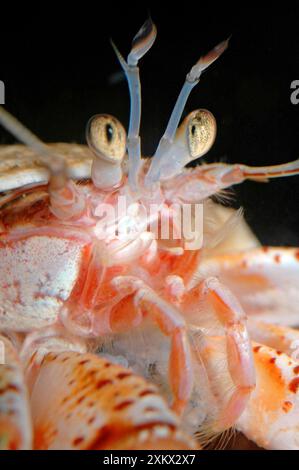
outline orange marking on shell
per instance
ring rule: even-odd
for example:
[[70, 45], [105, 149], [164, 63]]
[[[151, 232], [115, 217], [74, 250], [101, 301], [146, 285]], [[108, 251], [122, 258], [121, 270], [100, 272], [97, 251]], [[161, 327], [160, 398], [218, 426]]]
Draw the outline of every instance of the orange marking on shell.
[[296, 365], [293, 369], [293, 371], [296, 375], [297, 374], [299, 373], [299, 364], [297, 367]]
[[116, 411], [120, 411], [125, 409], [132, 405], [135, 402], [132, 400], [128, 400], [124, 401], [114, 406], [114, 410]]
[[285, 413], [287, 413], [292, 409], [293, 405], [290, 401], [285, 401], [283, 404], [282, 408]]
[[144, 391], [143, 389], [140, 393], [139, 391], [139, 397], [143, 397], [149, 395], [157, 393], [154, 391], [156, 390], [146, 389]]
[[108, 385], [112, 385], [113, 383], [113, 381], [109, 379], [105, 379], [98, 381], [96, 384], [96, 389], [98, 390]]
[[84, 437], [80, 436], [76, 438], [73, 440], [73, 445], [76, 446], [80, 445], [84, 440]]
[[295, 378], [291, 381], [289, 385], [289, 389], [292, 393], [296, 393], [299, 387], [299, 378], [297, 377]]
[[117, 379], [122, 380], [128, 377], [132, 376], [132, 372], [128, 371], [129, 372], [122, 372], [117, 375]]
[[280, 263], [281, 259], [281, 256], [278, 254], [277, 253], [274, 257], [274, 259], [276, 263]]
[[299, 251], [298, 249], [295, 253], [295, 257], [299, 262]]

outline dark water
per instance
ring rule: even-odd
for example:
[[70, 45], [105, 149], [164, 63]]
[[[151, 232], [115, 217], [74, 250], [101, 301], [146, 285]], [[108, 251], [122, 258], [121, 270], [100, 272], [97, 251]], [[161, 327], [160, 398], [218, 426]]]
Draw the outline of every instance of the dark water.
[[[299, 105], [290, 103], [291, 82], [299, 78], [299, 9], [282, 4], [279, 9], [246, 7], [220, 10], [216, 4], [184, 3], [179, 7], [172, 4], [150, 5], [151, 14], [158, 27], [158, 38], [152, 50], [141, 62], [143, 101], [142, 137], [144, 154], [153, 154], [186, 73], [202, 53], [207, 51], [220, 41], [232, 34], [229, 50], [204, 75], [188, 102], [186, 113], [198, 107], [206, 107], [216, 115], [219, 130], [215, 145], [207, 157], [207, 161], [219, 160], [257, 165], [281, 163], [299, 158], [298, 126], [299, 122]], [[147, 16], [147, 8], [141, 5], [106, 3], [100, 2], [97, 8], [92, 4], [73, 5], [65, 12], [48, 3], [30, 13], [27, 7], [24, 12], [18, 7], [4, 15], [5, 20], [1, 27], [0, 37], [1, 41], [0, 78], [6, 84], [6, 107], [45, 141], [57, 141], [84, 142], [85, 123], [94, 113], [109, 112], [128, 125], [129, 103], [126, 82], [111, 85], [108, 79], [120, 69], [109, 42], [111, 36], [124, 55], [129, 51], [130, 41]], [[246, 218], [264, 244], [299, 244], [299, 176], [273, 181], [267, 185], [249, 182], [236, 188], [234, 206], [244, 206]], [[1, 129], [0, 143], [10, 143], [14, 140]]]

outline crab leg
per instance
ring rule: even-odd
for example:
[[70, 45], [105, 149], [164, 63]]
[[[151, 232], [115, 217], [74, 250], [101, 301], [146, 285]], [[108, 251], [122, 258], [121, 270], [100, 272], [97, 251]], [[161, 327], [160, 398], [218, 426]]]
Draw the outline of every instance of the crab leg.
[[281, 325], [295, 326], [299, 324], [299, 312], [298, 308], [299, 298], [298, 280], [299, 276], [299, 248], [267, 247], [263, 247], [243, 252], [235, 252], [210, 257], [203, 259], [197, 274], [198, 279], [203, 279], [208, 275], [217, 276], [237, 297], [247, 314], [258, 321], [271, 322]]
[[252, 393], [245, 409], [236, 424], [237, 429], [243, 432], [247, 437], [266, 449], [288, 449], [299, 450], [298, 418], [299, 410], [298, 406], [299, 388], [299, 369], [298, 362], [293, 360], [287, 355], [269, 347], [253, 343], [254, 360], [256, 372], [256, 388]]
[[111, 333], [127, 331], [130, 328], [138, 326], [146, 317], [158, 325], [159, 329], [167, 336], [171, 338], [171, 346], [169, 362], [169, 379], [174, 397], [173, 409], [180, 414], [183, 410], [191, 394], [193, 381], [193, 375], [189, 345], [186, 334], [186, 327], [185, 322], [178, 310], [165, 300], [160, 297], [152, 290], [141, 281], [131, 276], [118, 276], [113, 280], [113, 284], [118, 291], [123, 295], [123, 299], [114, 307], [109, 311], [108, 318], [103, 315], [97, 319], [97, 324], [94, 325], [94, 335], [99, 331], [103, 331], [102, 321], [107, 330], [108, 324]]
[[16, 350], [10, 339], [6, 336], [0, 334], [1, 357], [0, 370], [0, 449], [5, 450], [30, 449], [32, 444], [32, 437], [31, 420], [29, 408], [29, 402], [21, 363], [18, 358]]
[[214, 163], [201, 165], [191, 170], [187, 169], [179, 175], [173, 178], [171, 181], [163, 183], [165, 187], [167, 196], [175, 200], [177, 199], [176, 195], [179, 195], [179, 200], [183, 200], [186, 202], [199, 202], [233, 185], [241, 183], [247, 179], [262, 182], [266, 182], [271, 178], [290, 176], [299, 174], [299, 159], [285, 164], [260, 167], [252, 167], [240, 164], [230, 164]]
[[297, 160], [283, 164], [273, 165], [267, 166], [253, 167], [241, 164], [212, 164], [208, 165], [203, 168], [204, 172], [207, 170], [208, 175], [211, 177], [215, 177], [220, 183], [230, 185], [242, 182], [246, 179], [250, 179], [258, 181], [266, 181], [270, 178], [272, 178], [295, 175], [299, 173], [299, 158]]
[[[232, 426], [237, 419], [242, 413], [255, 386], [255, 376], [250, 343], [247, 331], [245, 324], [246, 316], [236, 298], [215, 278], [208, 278], [185, 294], [184, 298], [180, 305], [183, 311], [188, 315], [188, 311], [192, 305], [201, 305], [202, 309], [207, 309], [211, 308], [222, 326], [225, 330], [226, 340], [226, 347], [227, 367], [233, 383], [233, 390], [227, 402], [220, 410], [213, 425], [213, 431], [222, 431]], [[205, 355], [207, 358], [206, 366], [209, 368], [208, 364], [210, 347], [203, 346], [195, 343], [194, 346], [201, 359], [205, 364]], [[209, 336], [209, 331], [207, 330], [205, 335]], [[210, 375], [208, 369], [206, 374]]]
[[32, 390], [31, 403], [35, 436], [35, 449], [141, 449], [185, 449], [196, 448], [191, 438], [179, 431], [179, 418], [168, 407], [155, 388], [140, 377], [134, 375], [132, 371], [92, 354], [82, 354], [72, 351], [57, 353], [47, 353], [42, 362]]

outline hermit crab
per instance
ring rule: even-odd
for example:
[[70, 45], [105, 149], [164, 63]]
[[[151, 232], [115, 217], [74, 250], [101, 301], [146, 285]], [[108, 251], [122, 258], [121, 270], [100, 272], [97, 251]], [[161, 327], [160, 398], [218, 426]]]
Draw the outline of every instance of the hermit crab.
[[[185, 166], [207, 153], [216, 138], [216, 124], [213, 115], [205, 109], [195, 110], [179, 124], [186, 101], [203, 73], [227, 48], [228, 41], [223, 42], [201, 58], [190, 70], [154, 156], [150, 159], [141, 158], [140, 136], [141, 98], [138, 63], [156, 40], [156, 27], [149, 19], [135, 37], [126, 62], [113, 44], [128, 81], [131, 99], [131, 110], [128, 136], [117, 118], [104, 114], [95, 116], [88, 121], [86, 134], [88, 146], [69, 144], [45, 144], [1, 107], [0, 121], [23, 145], [3, 146], [0, 151], [0, 329], [5, 361], [0, 367], [0, 447], [5, 448], [65, 449], [76, 448], [196, 448], [191, 432], [207, 439], [233, 427], [264, 448], [299, 448], [298, 422], [299, 364], [294, 349], [299, 333], [291, 327], [297, 325], [299, 249], [261, 247], [239, 212], [216, 204], [210, 198], [247, 179], [259, 181], [299, 174], [299, 160], [286, 164], [258, 167], [212, 163], [189, 168]], [[171, 410], [159, 393], [168, 399]]]

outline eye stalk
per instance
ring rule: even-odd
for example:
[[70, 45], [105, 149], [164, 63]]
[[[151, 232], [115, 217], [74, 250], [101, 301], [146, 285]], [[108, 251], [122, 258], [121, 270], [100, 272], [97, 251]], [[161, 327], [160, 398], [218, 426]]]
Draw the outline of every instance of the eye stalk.
[[124, 128], [118, 120], [112, 116], [105, 114], [93, 116], [88, 122], [86, 130], [86, 137], [89, 147], [95, 156], [92, 166], [91, 176], [94, 184], [100, 189], [107, 189], [119, 184], [123, 176], [121, 164], [125, 155], [126, 147], [126, 133]]
[[160, 178], [161, 180], [170, 178], [180, 173], [183, 167], [192, 161], [205, 155], [211, 148], [215, 140], [217, 128], [216, 121], [212, 113], [204, 109], [199, 109], [190, 113], [184, 120], [177, 130], [173, 141], [163, 156], [163, 160], [161, 161]]
[[87, 141], [90, 148], [96, 156], [112, 163], [117, 163], [121, 162], [124, 156], [126, 148], [126, 133], [124, 128], [120, 122], [115, 118], [107, 114], [93, 116], [88, 122], [86, 132]]

